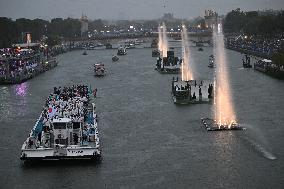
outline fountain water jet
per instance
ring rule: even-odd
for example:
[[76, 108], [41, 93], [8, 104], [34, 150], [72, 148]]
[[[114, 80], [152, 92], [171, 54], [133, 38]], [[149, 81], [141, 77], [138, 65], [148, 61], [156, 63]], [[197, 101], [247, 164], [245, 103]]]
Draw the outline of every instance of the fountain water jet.
[[189, 57], [193, 57], [191, 56], [190, 55], [190, 51], [188, 41], [188, 37], [187, 30], [185, 25], [182, 26], [182, 31], [181, 35], [182, 39], [182, 56], [183, 61], [181, 67], [182, 80], [185, 81], [193, 80], [193, 73], [192, 69], [193, 65], [192, 63], [193, 62], [192, 58], [190, 63]]
[[159, 50], [161, 53], [162, 57], [166, 57], [167, 56], [168, 46], [167, 32], [166, 27], [164, 22], [163, 22], [161, 27], [159, 24], [158, 31], [158, 35], [159, 39], [158, 46]]
[[202, 118], [202, 122], [208, 131], [229, 130], [242, 130], [246, 129], [242, 127], [236, 123], [236, 115], [234, 110], [234, 106], [232, 101], [230, 85], [229, 86], [230, 81], [228, 76], [227, 67], [227, 61], [225, 53], [224, 42], [224, 36], [222, 30], [222, 26], [219, 22], [213, 29], [214, 55], [216, 62], [216, 78], [214, 92], [214, 119], [206, 118]]
[[162, 27], [160, 24], [158, 27], [158, 48], [159, 52], [162, 52], [163, 41], [162, 34]]
[[229, 83], [230, 83], [227, 70], [227, 61], [225, 53], [224, 42], [224, 36], [222, 30], [222, 26], [219, 22], [217, 26], [218, 27], [214, 27], [213, 32], [214, 52], [214, 56], [217, 64], [216, 65], [216, 86], [217, 84], [216, 90], [215, 101], [216, 99], [215, 110], [215, 116], [214, 116], [220, 126], [223, 125], [228, 125], [229, 129], [231, 127], [232, 123], [235, 123], [236, 119], [235, 111], [234, 110], [234, 106], [231, 97], [231, 91]]

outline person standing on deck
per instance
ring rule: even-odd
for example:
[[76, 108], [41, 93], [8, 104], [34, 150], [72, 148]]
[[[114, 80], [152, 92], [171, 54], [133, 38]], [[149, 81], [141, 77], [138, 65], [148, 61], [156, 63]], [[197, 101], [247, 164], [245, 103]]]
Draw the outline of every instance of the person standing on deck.
[[97, 90], [97, 88], [95, 88], [93, 92], [94, 97], [96, 98]]

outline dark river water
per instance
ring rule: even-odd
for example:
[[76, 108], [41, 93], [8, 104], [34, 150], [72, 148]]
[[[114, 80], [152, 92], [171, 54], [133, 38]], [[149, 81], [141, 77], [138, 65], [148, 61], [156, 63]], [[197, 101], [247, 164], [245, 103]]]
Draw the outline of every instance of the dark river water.
[[[88, 56], [82, 56], [82, 51], [74, 51], [58, 56], [59, 66], [20, 85], [6, 86], [0, 86], [0, 126], [1, 130], [0, 141], [0, 188], [32, 188], [42, 189], [51, 188], [126, 188], [259, 188], [284, 188], [284, 82], [265, 75], [252, 69], [242, 69], [241, 56], [238, 52], [226, 50], [228, 60], [233, 98], [239, 123], [246, 127], [247, 131], [213, 132], [207, 132], [201, 123], [200, 117], [211, 117], [212, 105], [207, 104], [187, 106], [178, 106], [173, 103], [170, 92], [172, 75], [162, 75], [154, 70], [155, 58], [151, 58], [151, 49], [131, 49], [126, 56], [121, 56], [119, 62], [113, 63], [110, 59], [117, 50], [98, 50], [88, 51]], [[98, 89], [96, 102], [99, 119], [99, 126], [103, 160], [100, 164], [89, 162], [46, 162], [38, 164], [23, 164], [19, 158], [21, 146], [29, 133], [40, 113], [45, 99], [53, 90], [53, 86], [66, 86], [74, 84], [86, 84]], [[212, 79], [213, 69], [208, 68], [208, 58], [212, 53], [212, 47], [205, 47], [203, 52], [197, 51], [197, 48], [192, 48], [192, 54], [196, 62], [195, 71], [195, 78], [202, 79]], [[104, 62], [108, 74], [102, 78], [94, 78], [93, 64], [100, 61]], [[179, 47], [174, 50], [180, 51]]]

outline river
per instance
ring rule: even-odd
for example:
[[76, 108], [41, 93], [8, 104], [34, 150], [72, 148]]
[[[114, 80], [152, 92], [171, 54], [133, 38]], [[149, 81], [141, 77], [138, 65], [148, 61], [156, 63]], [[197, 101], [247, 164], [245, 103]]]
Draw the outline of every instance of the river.
[[[248, 129], [244, 131], [207, 132], [201, 122], [200, 117], [211, 117], [212, 105], [207, 104], [186, 106], [178, 106], [173, 103], [170, 92], [172, 75], [160, 74], [154, 70], [155, 58], [151, 58], [151, 49], [129, 49], [127, 56], [121, 56], [119, 62], [112, 62], [111, 57], [117, 50], [96, 50], [88, 51], [88, 56], [83, 56], [81, 51], [70, 52], [58, 56], [59, 66], [19, 85], [5, 86], [0, 86], [0, 125], [1, 130], [0, 145], [0, 188], [34, 189], [59, 188], [206, 188], [284, 188], [284, 150], [283, 146], [284, 132], [284, 83], [252, 69], [243, 69], [240, 53], [226, 49], [232, 91], [237, 117], [240, 124]], [[74, 84], [85, 84], [98, 89], [96, 103], [99, 120], [98, 124], [103, 158], [101, 163], [82, 162], [62, 163], [54, 162], [42, 163], [34, 165], [26, 165], [19, 159], [21, 146], [29, 133], [40, 113], [45, 99], [53, 90], [53, 86], [66, 86]], [[196, 63], [194, 76], [199, 79], [212, 79], [214, 70], [208, 67], [208, 58], [212, 53], [212, 47], [204, 47], [204, 51], [199, 51], [193, 47], [191, 51]], [[104, 62], [108, 74], [102, 78], [94, 78], [93, 65], [97, 62]], [[171, 46], [179, 46], [179, 42], [171, 42]], [[174, 51], [181, 51], [179, 47]]]

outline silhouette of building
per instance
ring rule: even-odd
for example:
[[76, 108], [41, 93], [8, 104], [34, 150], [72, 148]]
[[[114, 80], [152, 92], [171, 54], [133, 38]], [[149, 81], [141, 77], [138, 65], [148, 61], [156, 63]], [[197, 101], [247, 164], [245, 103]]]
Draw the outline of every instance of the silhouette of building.
[[169, 21], [174, 20], [174, 18], [173, 13], [165, 13], [162, 18], [162, 20]]
[[217, 21], [218, 17], [218, 13], [215, 12], [211, 10], [205, 10], [205, 17], [204, 15], [205, 23], [205, 27], [208, 28], [213, 28], [213, 26]]

